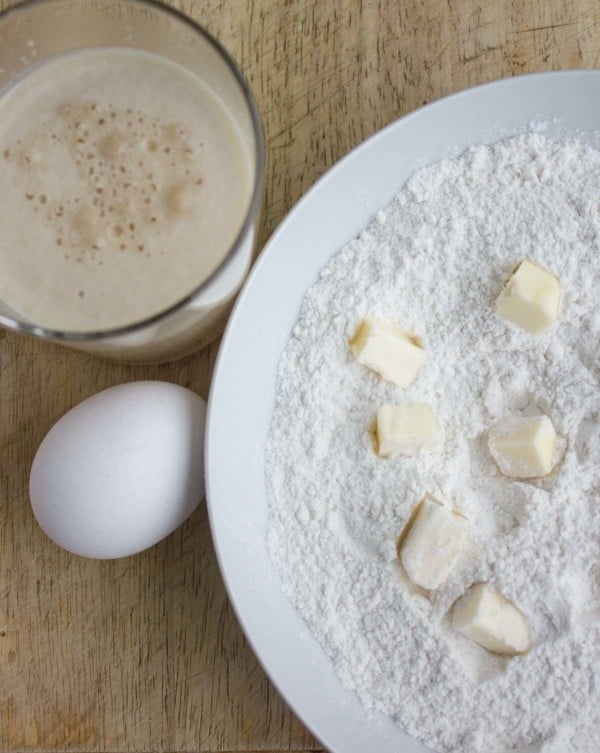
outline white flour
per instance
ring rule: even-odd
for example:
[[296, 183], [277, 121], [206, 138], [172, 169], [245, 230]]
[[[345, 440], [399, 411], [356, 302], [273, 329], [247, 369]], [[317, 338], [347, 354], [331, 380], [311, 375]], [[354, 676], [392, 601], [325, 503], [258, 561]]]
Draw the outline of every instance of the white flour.
[[[267, 470], [270, 499], [269, 547], [286, 591], [332, 659], [339, 677], [370, 707], [391, 714], [401, 726], [437, 751], [596, 753], [600, 736], [600, 367], [597, 351], [600, 335], [600, 154], [576, 142], [555, 144], [536, 134], [471, 149], [458, 160], [439, 163], [415, 175], [392, 205], [378, 215], [367, 230], [332, 259], [305, 298], [300, 318], [280, 363], [277, 404], [267, 449]], [[397, 561], [395, 543], [413, 508], [426, 491], [453, 501], [471, 520], [479, 543], [446, 584], [428, 598], [409, 584]], [[451, 631], [446, 616], [450, 607], [472, 582], [490, 580], [530, 617], [534, 647], [528, 655], [508, 660], [494, 657]], [[501, 477], [487, 450], [486, 433], [493, 424], [510, 413], [538, 408], [550, 416], [560, 436], [560, 460], [550, 476], [528, 484]], [[386, 383], [351, 358], [347, 342], [363, 316], [371, 313], [411, 328], [423, 337], [429, 362], [408, 391]], [[505, 324], [494, 315], [493, 302], [514, 265], [528, 257], [561, 277], [563, 293], [560, 323], [549, 333], [538, 338]], [[385, 460], [374, 454], [369, 431], [380, 403], [430, 402], [443, 422], [446, 440], [435, 454]]]

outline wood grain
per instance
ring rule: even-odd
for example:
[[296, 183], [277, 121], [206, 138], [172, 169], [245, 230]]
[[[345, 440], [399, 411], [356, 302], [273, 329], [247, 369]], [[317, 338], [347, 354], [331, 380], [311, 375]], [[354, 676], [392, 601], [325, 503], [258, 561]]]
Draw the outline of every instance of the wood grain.
[[[114, 562], [93, 562], [67, 555], [46, 539], [35, 524], [28, 504], [27, 481], [32, 455], [49, 427], [73, 405], [101, 389], [124, 381], [148, 378], [167, 379], [207, 395], [217, 346], [172, 365], [133, 367], [114, 364], [0, 331], [0, 749], [4, 751], [309, 751], [320, 747], [281, 700], [252, 655], [229, 606], [213, 553], [204, 506], [163, 543], [136, 557]], [[600, 4], [595, 0], [407, 0], [403, 2], [359, 0], [311, 3], [306, 0], [184, 1], [175, 4], [209, 28], [236, 57], [254, 89], [263, 116], [268, 148], [268, 175], [261, 245], [297, 199], [329, 166], [366, 137], [403, 114], [431, 100], [473, 84], [527, 72], [574, 67], [597, 67], [600, 60]]]

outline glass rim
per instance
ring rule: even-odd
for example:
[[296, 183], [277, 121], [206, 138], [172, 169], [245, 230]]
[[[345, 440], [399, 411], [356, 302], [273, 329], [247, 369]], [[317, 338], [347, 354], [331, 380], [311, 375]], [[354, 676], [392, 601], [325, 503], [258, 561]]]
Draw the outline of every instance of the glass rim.
[[[132, 334], [159, 323], [164, 319], [184, 308], [206, 289], [234, 258], [240, 249], [260, 208], [262, 197], [265, 169], [265, 141], [259, 110], [249, 85], [234, 59], [221, 43], [203, 26], [179, 10], [167, 5], [161, 0], [127, 0], [131, 5], [148, 6], [175, 19], [203, 38], [213, 49], [229, 69], [241, 91], [251, 119], [255, 142], [254, 155], [256, 166], [252, 189], [251, 199], [245, 214], [243, 223], [223, 259], [210, 275], [185, 296], [169, 306], [148, 317], [129, 324], [108, 329], [74, 331], [53, 329], [12, 318], [0, 313], [0, 325], [12, 331], [36, 336], [44, 339], [68, 342], [83, 342], [104, 340]], [[63, 0], [24, 0], [0, 12], [0, 24], [9, 16], [38, 5], [49, 5], [58, 3]]]

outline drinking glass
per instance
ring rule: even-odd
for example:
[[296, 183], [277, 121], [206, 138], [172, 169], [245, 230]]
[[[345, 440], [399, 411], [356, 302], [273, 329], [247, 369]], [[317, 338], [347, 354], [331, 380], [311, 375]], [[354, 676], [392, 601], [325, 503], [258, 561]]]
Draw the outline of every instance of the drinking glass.
[[219, 266], [208, 278], [197, 281], [190, 293], [163, 311], [118, 328], [92, 331], [61, 331], [48, 329], [24, 318], [0, 299], [0, 324], [6, 328], [104, 356], [132, 362], [161, 362], [184, 356], [202, 347], [218, 335], [250, 266], [261, 206], [264, 178], [264, 142], [259, 113], [250, 89], [235, 63], [221, 45], [201, 26], [177, 11], [155, 0], [29, 0], [0, 13], [0, 90], [6, 89], [31, 69], [60, 54], [97, 47], [125, 47], [158, 54], [182, 66], [203, 81], [218, 96], [233, 120], [250, 157], [252, 189], [243, 224]]

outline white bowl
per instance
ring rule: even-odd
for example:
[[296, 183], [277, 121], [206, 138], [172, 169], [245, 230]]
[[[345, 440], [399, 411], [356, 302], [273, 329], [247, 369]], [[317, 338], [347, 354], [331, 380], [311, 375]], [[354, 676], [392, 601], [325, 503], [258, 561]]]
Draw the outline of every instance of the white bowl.
[[408, 115], [376, 134], [335, 165], [297, 204], [270, 239], [238, 299], [221, 345], [209, 400], [206, 441], [207, 497], [214, 543], [228, 593], [245, 634], [265, 670], [294, 711], [332, 753], [423, 753], [426, 749], [385, 716], [368, 712], [337, 678], [330, 661], [282, 591], [278, 575], [270, 560], [266, 543], [268, 509], [264, 473], [264, 447], [274, 406], [277, 364], [299, 313], [302, 298], [330, 257], [365, 226], [375, 212], [389, 202], [415, 170], [439, 160], [460, 154], [465, 148], [541, 127], [550, 138], [571, 135], [598, 146], [597, 131], [600, 127], [600, 71], [571, 71], [516, 77], [481, 86], [445, 98]]

